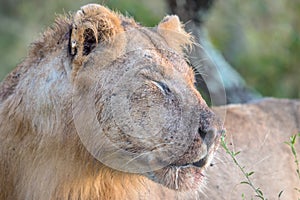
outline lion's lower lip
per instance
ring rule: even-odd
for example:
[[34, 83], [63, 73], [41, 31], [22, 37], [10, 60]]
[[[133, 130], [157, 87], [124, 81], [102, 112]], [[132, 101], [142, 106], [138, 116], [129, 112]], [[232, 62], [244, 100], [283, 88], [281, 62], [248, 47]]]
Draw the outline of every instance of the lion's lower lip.
[[206, 163], [206, 157], [198, 161], [193, 163], [192, 165], [196, 166], [197, 167], [202, 168]]
[[184, 168], [188, 170], [192, 170], [196, 173], [202, 176], [204, 176], [202, 172], [204, 171], [204, 168], [203, 167], [199, 167], [194, 164], [189, 164], [179, 167], [180, 168], [184, 169]]
[[202, 172], [204, 171], [204, 170], [203, 166], [205, 165], [199, 166], [197, 166], [198, 162], [201, 162], [199, 161], [195, 164], [196, 163], [188, 164], [184, 165], [179, 167], [179, 168], [184, 169], [191, 170], [198, 174], [202, 176], [204, 176]]
[[206, 157], [202, 159], [201, 159], [198, 161], [192, 163], [188, 163], [181, 165], [180, 166], [180, 167], [193, 166], [198, 168], [202, 168], [206, 163], [207, 161]]
[[[179, 167], [177, 169], [180, 173], [181, 174], [179, 179], [175, 181], [177, 181], [176, 187], [171, 189], [173, 189], [183, 191], [187, 190], [194, 189], [198, 188], [203, 182], [204, 175], [203, 172], [204, 169], [201, 167], [197, 167], [196, 165], [192, 164], [187, 164], [187, 165]], [[190, 176], [194, 177], [190, 179]]]
[[170, 189], [180, 191], [196, 190], [200, 188], [204, 183], [205, 177], [204, 173], [205, 167], [208, 161], [207, 157], [204, 158], [194, 163], [188, 163], [180, 165], [169, 165], [159, 170], [151, 172], [147, 174], [147, 177], [156, 182], [161, 184]]

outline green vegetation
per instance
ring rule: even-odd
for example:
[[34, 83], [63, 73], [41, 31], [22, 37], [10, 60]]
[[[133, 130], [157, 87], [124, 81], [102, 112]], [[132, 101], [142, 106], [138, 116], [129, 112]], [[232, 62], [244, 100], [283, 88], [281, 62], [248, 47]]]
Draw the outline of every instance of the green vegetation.
[[[244, 176], [246, 180], [239, 183], [249, 185], [253, 190], [255, 194], [255, 196], [263, 200], [267, 200], [264, 195], [260, 188], [255, 186], [254, 185], [250, 177], [250, 176], [254, 174], [254, 171], [248, 172], [245, 171], [245, 167], [241, 165], [236, 157], [240, 152], [241, 151], [236, 152], [232, 150], [229, 149], [227, 144], [225, 140], [225, 135], [224, 133], [221, 137], [221, 146], [223, 147], [227, 154], [229, 154], [235, 164], [240, 170]], [[290, 146], [294, 159], [296, 167], [296, 174], [299, 180], [300, 180], [300, 171], [298, 155], [295, 146], [297, 137], [300, 137], [300, 133], [299, 133], [290, 137], [289, 141], [285, 142], [284, 143]], [[283, 191], [284, 190], [280, 191], [278, 195], [279, 200], [281, 196], [283, 192]], [[300, 193], [300, 189], [298, 188], [294, 188], [296, 191]], [[246, 198], [244, 194], [242, 194], [242, 199]], [[300, 198], [297, 199], [300, 200]]]
[[288, 0], [286, 1], [265, 1], [261, 0], [251, 1], [243, 1], [243, 3], [237, 0], [229, 0], [225, 1], [218, 1], [215, 8], [212, 11], [211, 16], [207, 24], [211, 38], [216, 47], [221, 50], [226, 59], [240, 72], [250, 86], [252, 86], [265, 96], [269, 96], [295, 98], [300, 98], [300, 66], [299, 62], [300, 48], [300, 5], [299, 1]]
[[[300, 133], [296, 134], [290, 137], [290, 139], [287, 143], [286, 141], [285, 143], [290, 146], [292, 153], [293, 154], [296, 167], [296, 173], [298, 177], [299, 181], [300, 179], [300, 174], [299, 165], [299, 161], [295, 146], [296, 142], [296, 138], [299, 137], [300, 137]], [[300, 189], [298, 188], [294, 188], [296, 191], [300, 193]]]
[[[254, 171], [248, 172], [245, 171], [245, 167], [241, 165], [238, 161], [236, 157], [240, 152], [241, 151], [236, 152], [232, 150], [229, 149], [227, 144], [225, 140], [225, 135], [224, 133], [221, 137], [221, 145], [225, 150], [227, 154], [229, 154], [232, 159], [237, 167], [238, 167], [246, 179], [246, 180], [239, 183], [244, 184], [246, 184], [250, 186], [253, 190], [255, 194], [255, 196], [261, 199], [262, 200], [267, 200], [264, 196], [264, 195], [260, 188], [255, 186], [254, 185], [250, 177], [250, 176], [254, 174]], [[245, 195], [243, 194], [242, 193], [242, 198], [245, 199]]]

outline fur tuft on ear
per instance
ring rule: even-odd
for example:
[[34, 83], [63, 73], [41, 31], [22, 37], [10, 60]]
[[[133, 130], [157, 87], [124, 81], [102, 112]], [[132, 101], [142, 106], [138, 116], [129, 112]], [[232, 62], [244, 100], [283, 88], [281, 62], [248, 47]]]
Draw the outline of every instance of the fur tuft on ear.
[[171, 16], [166, 16], [159, 24], [157, 27], [157, 31], [160, 35], [164, 37], [170, 47], [174, 49], [179, 52], [182, 52], [186, 47], [190, 47], [192, 45], [193, 41], [193, 40], [192, 36], [185, 31], [182, 24], [179, 19], [178, 16], [174, 15], [169, 15]]
[[70, 45], [70, 53], [73, 57], [73, 73], [77, 73], [78, 70], [82, 65], [86, 58], [95, 47], [101, 42], [109, 42], [115, 35], [123, 30], [121, 24], [121, 22], [117, 14], [105, 7], [97, 4], [89, 4], [84, 6], [73, 16], [73, 20], [71, 33], [69, 45]]

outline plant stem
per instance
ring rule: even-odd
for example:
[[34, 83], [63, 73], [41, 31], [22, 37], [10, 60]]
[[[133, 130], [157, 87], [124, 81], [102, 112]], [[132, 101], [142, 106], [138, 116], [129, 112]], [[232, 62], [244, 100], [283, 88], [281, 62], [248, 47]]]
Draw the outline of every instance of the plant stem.
[[249, 177], [255, 172], [251, 172], [249, 173], [245, 172], [244, 167], [241, 166], [237, 160], [236, 157], [240, 152], [236, 152], [229, 150], [229, 149], [225, 140], [225, 135], [222, 135], [221, 138], [221, 146], [225, 149], [226, 153], [228, 153], [233, 160], [235, 164], [240, 170], [246, 178], [247, 181], [246, 182], [242, 182], [240, 183], [245, 183], [249, 185], [255, 192], [257, 197], [258, 197], [263, 200], [267, 200], [268, 199], [264, 198], [262, 191], [258, 188], [256, 188], [250, 178]]

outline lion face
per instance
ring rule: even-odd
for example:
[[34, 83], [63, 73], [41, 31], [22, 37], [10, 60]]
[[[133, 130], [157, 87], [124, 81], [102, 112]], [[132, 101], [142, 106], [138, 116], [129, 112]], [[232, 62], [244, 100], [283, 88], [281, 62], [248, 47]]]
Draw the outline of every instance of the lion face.
[[[84, 145], [92, 155], [104, 164], [115, 170], [140, 174], [171, 189], [183, 191], [191, 189], [197, 189], [202, 185], [204, 177], [203, 171], [210, 162], [217, 145], [221, 130], [221, 126], [215, 115], [208, 107], [194, 86], [194, 74], [192, 69], [186, 62], [180, 49], [189, 41], [189, 37], [181, 28], [181, 24], [176, 16], [167, 17], [154, 29], [142, 28], [135, 24], [124, 21], [117, 24], [121, 26], [116, 31], [109, 34], [110, 39], [104, 41], [92, 50], [88, 48], [88, 58], [80, 58], [82, 63], [76, 61], [76, 55], [73, 68], [79, 63], [83, 66], [76, 73], [74, 77], [74, 117], [77, 130]], [[84, 13], [88, 13], [88, 8], [84, 8]], [[83, 36], [89, 39], [89, 45], [91, 40], [89, 36]], [[88, 30], [82, 33], [89, 34]], [[113, 23], [114, 19], [108, 22]]]

